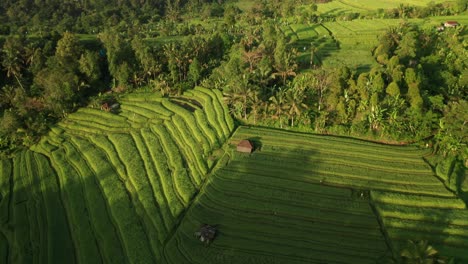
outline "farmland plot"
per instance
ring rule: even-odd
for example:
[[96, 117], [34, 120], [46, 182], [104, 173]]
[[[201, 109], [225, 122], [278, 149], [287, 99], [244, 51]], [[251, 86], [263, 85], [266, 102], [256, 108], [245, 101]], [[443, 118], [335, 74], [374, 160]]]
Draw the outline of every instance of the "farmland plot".
[[[187, 96], [171, 100], [147, 94], [127, 95], [121, 102], [121, 112], [117, 114], [108, 113], [97, 109], [83, 108], [68, 117], [30, 150], [19, 153], [13, 160], [0, 160], [0, 263], [150, 263], [159, 261], [165, 241], [175, 226], [181, 214], [189, 204], [215, 162], [206, 162], [216, 147], [220, 147], [232, 132], [233, 122], [222, 102], [221, 94], [202, 88], [195, 88], [196, 93], [202, 97], [209, 98], [212, 109], [202, 109], [203, 102]], [[214, 131], [220, 131], [219, 138]]]
[[[421, 157], [429, 152], [416, 147], [383, 145], [354, 139], [296, 133], [255, 127], [240, 127], [231, 138], [230, 142], [234, 146], [242, 139], [251, 139], [255, 144], [257, 149], [252, 155], [232, 153], [227, 165], [212, 175], [188, 211], [176, 232], [166, 245], [163, 254], [165, 263], [382, 263], [392, 252], [397, 253], [408, 239], [418, 240], [427, 239], [443, 254], [466, 258], [465, 248], [468, 242], [465, 204], [445, 188]], [[204, 223], [216, 226], [218, 233], [213, 243], [206, 247], [192, 236]], [[449, 213], [443, 218], [443, 212]]]
[[[250, 156], [246, 155], [234, 154], [229, 164], [212, 175], [188, 211], [177, 231], [165, 247], [164, 258], [165, 263], [358, 263], [374, 263], [389, 254], [386, 243], [368, 200], [350, 189], [327, 186], [319, 179], [315, 180], [313, 175], [323, 161], [317, 150], [302, 150], [300, 144], [284, 143], [284, 150], [267, 150], [271, 141], [263, 136], [262, 132], [283, 139], [288, 138], [269, 130], [240, 128], [234, 135], [230, 142], [235, 143], [244, 138], [256, 138], [261, 141], [262, 150]], [[214, 224], [219, 230], [217, 238], [208, 248], [192, 237], [201, 224]], [[297, 162], [308, 167], [310, 171], [306, 174], [299, 170]], [[302, 138], [290, 135], [298, 141]], [[292, 162], [291, 167], [286, 164]]]

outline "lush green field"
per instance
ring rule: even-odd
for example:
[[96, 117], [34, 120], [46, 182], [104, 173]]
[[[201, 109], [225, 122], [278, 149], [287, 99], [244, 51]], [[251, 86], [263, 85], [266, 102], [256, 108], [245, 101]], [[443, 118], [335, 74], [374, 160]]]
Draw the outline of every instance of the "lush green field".
[[360, 12], [373, 11], [379, 9], [386, 9], [395, 8], [402, 4], [416, 6], [426, 6], [428, 3], [433, 2], [435, 3], [446, 2], [445, 0], [438, 0], [434, 1], [428, 0], [335, 0], [330, 2], [322, 4], [318, 4], [318, 11], [321, 13], [336, 14], [340, 14], [352, 12]]
[[[154, 94], [138, 93], [123, 97], [120, 114], [113, 114], [90, 108], [84, 108], [72, 114], [31, 150], [18, 153], [14, 159], [0, 161], [0, 258], [3, 263], [255, 263], [380, 263], [397, 253], [408, 239], [426, 239], [444, 254], [467, 260], [468, 228], [466, 205], [454, 196], [435, 176], [423, 157], [430, 154], [430, 150], [411, 146], [390, 146], [356, 139], [298, 133], [258, 127], [239, 127], [231, 137], [235, 127], [219, 92], [202, 88], [197, 88], [179, 97], [161, 98]], [[203, 245], [193, 236], [201, 224], [215, 225], [219, 231], [215, 240], [210, 246]], [[256, 150], [252, 155], [234, 152], [235, 146], [241, 139], [249, 139], [256, 144]], [[227, 139], [231, 146], [219, 149]]]
[[[397, 251], [401, 242], [411, 239], [426, 239], [435, 244], [442, 253], [468, 258], [467, 254], [461, 249], [468, 243], [467, 230], [462, 225], [466, 218], [465, 204], [444, 188], [421, 157], [429, 153], [415, 147], [387, 146], [353, 139], [301, 134], [256, 127], [240, 127], [230, 140], [233, 147], [240, 139], [249, 139], [255, 142], [257, 149], [252, 155], [232, 152], [226, 166], [211, 176], [199, 195], [188, 211], [176, 233], [165, 247], [164, 258], [167, 263], [382, 263], [384, 258], [391, 255], [390, 249]], [[219, 231], [217, 238], [209, 247], [202, 246], [192, 235], [203, 224], [216, 225]], [[395, 224], [391, 218], [399, 215], [400, 209], [402, 220]], [[449, 213], [442, 220], [432, 214], [442, 215], [447, 209]], [[382, 233], [378, 221], [383, 221], [386, 230]], [[436, 230], [434, 233], [423, 233], [420, 229], [428, 231]], [[373, 208], [378, 210], [377, 216], [373, 212]]]
[[[233, 122], [222, 103], [220, 94], [207, 89], [198, 88], [193, 92], [203, 98], [184, 96], [171, 99], [164, 99], [152, 94], [131, 94], [122, 99], [120, 114], [114, 114], [91, 108], [84, 108], [71, 115], [57, 126], [30, 151], [21, 152], [13, 160], [0, 160], [0, 263], [152, 263], [160, 258], [163, 246], [182, 213], [189, 204], [218, 158], [213, 152], [221, 146], [234, 128]], [[211, 108], [206, 107], [205, 100], [211, 103]]]
[[286, 36], [290, 37], [293, 45], [299, 52], [299, 61], [310, 62], [311, 46], [315, 48], [315, 62], [319, 62], [326, 66], [335, 67], [340, 65], [344, 65], [361, 69], [368, 69], [376, 63], [372, 55], [372, 51], [378, 44], [378, 37], [391, 27], [395, 27], [404, 22], [414, 23], [428, 29], [434, 29], [446, 20], [455, 20], [464, 25], [468, 23], [468, 15], [460, 15], [458, 16], [432, 17], [425, 19], [409, 19], [405, 20], [395, 19], [357, 19], [350, 21], [340, 21], [326, 22], [319, 24], [310, 25], [304, 24], [293, 24], [283, 27], [283, 31]]

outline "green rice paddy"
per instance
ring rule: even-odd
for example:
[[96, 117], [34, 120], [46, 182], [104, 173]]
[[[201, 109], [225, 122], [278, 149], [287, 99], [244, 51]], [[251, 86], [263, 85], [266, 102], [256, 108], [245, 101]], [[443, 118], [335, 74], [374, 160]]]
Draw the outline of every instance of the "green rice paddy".
[[[143, 93], [128, 95], [121, 100], [121, 113], [115, 114], [85, 107], [67, 118], [30, 150], [17, 153], [16, 158], [0, 160], [0, 259], [2, 263], [328, 263], [380, 263], [398, 253], [408, 239], [426, 239], [442, 253], [467, 261], [468, 233], [468, 214], [465, 203], [448, 191], [423, 158], [431, 151], [413, 146], [392, 146], [348, 138], [298, 133], [259, 127], [235, 127], [219, 92], [203, 88], [197, 88], [179, 97], [165, 98]], [[217, 227], [217, 237], [208, 247], [193, 235], [203, 223]], [[255, 151], [251, 154], [235, 152], [236, 144], [243, 139], [249, 139], [255, 144]]]

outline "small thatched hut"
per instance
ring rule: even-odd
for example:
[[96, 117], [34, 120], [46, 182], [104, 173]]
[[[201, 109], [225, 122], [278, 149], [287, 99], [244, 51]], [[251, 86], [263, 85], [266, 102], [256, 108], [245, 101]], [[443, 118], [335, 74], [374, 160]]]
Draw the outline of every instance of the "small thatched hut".
[[203, 224], [200, 228], [199, 231], [195, 232], [195, 235], [201, 242], [209, 244], [213, 241], [216, 235], [216, 228], [207, 224]]
[[248, 140], [242, 140], [238, 143], [237, 147], [237, 151], [240, 152], [247, 153], [251, 153], [254, 149], [254, 147], [252, 143]]

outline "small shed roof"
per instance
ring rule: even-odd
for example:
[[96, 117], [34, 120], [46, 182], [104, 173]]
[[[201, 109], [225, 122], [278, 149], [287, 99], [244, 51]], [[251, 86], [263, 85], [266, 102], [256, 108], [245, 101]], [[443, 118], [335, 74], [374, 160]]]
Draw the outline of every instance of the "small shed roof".
[[240, 147], [250, 148], [253, 149], [253, 144], [248, 140], [241, 140], [238, 144], [237, 146]]
[[254, 149], [254, 147], [252, 143], [248, 140], [242, 140], [238, 143], [237, 147], [237, 151], [239, 152], [248, 153], [252, 153], [252, 152]]
[[460, 24], [456, 21], [447, 21], [443, 24], [446, 26], [457, 26]]

